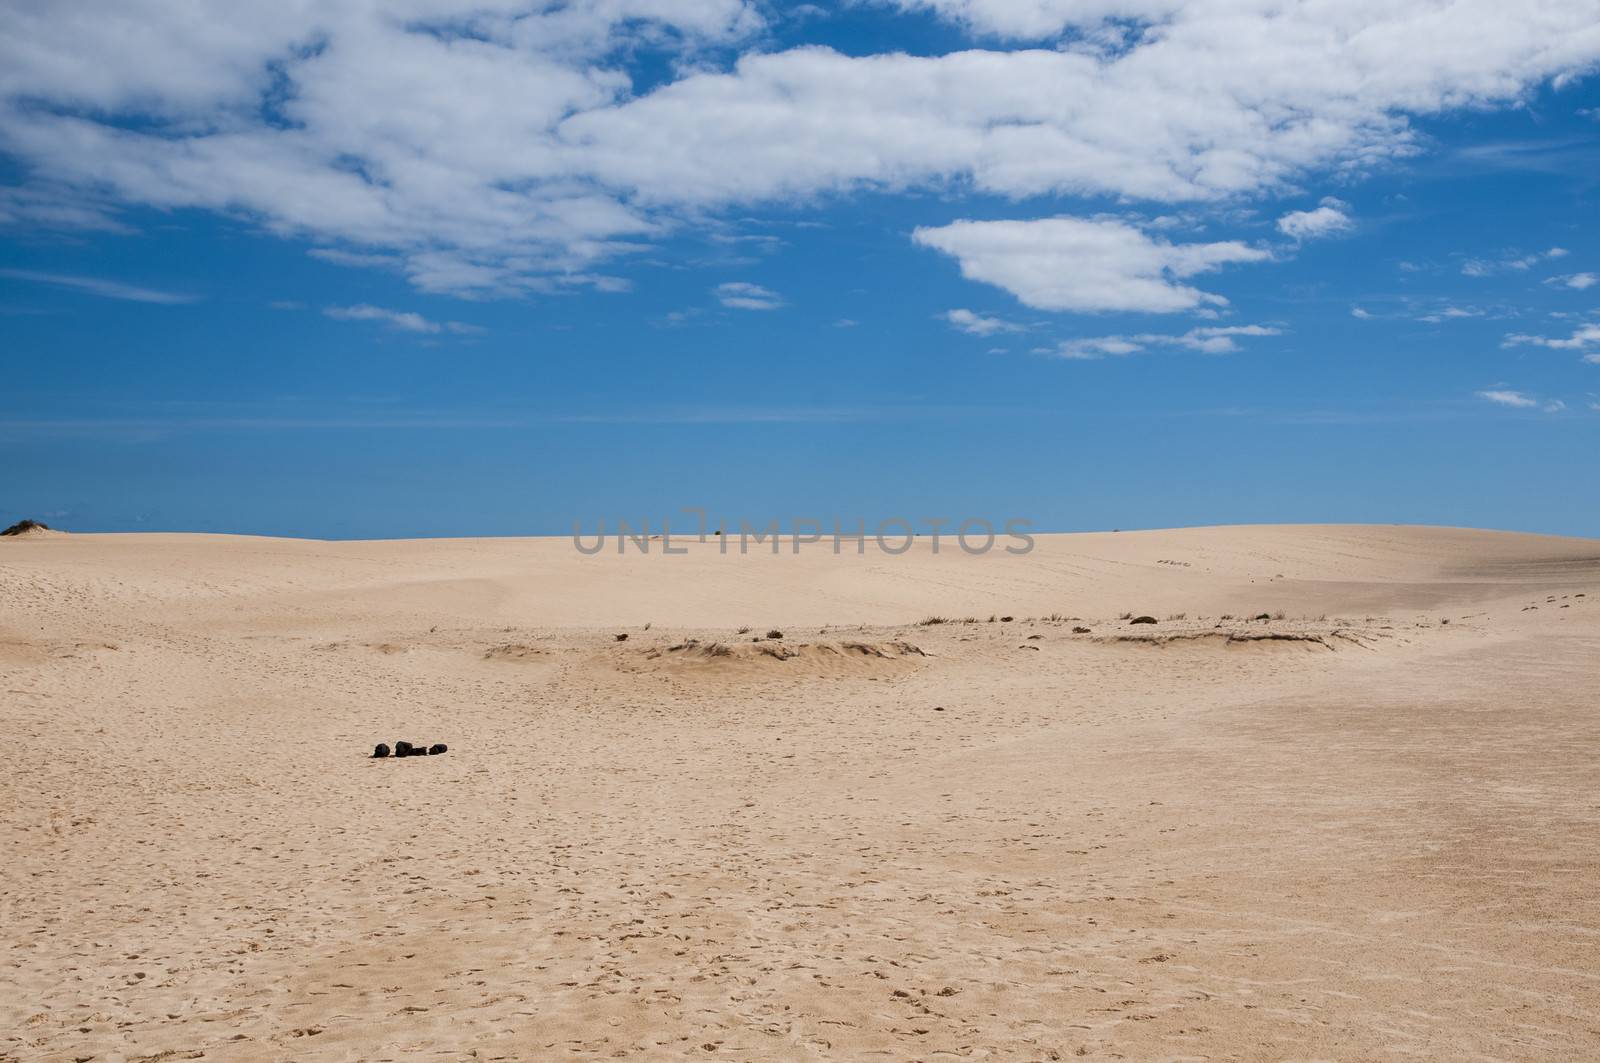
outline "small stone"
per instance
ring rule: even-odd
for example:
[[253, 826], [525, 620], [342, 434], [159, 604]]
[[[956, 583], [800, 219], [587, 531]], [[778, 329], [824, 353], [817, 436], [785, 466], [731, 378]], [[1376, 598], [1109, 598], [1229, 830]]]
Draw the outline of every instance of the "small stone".
[[380, 759], [389, 757], [391, 752], [390, 747], [384, 743], [378, 743], [375, 747], [372, 755], [374, 759]]
[[447, 745], [442, 743], [436, 743], [428, 748], [427, 753], [430, 755], [438, 755], [446, 753], [448, 749]]

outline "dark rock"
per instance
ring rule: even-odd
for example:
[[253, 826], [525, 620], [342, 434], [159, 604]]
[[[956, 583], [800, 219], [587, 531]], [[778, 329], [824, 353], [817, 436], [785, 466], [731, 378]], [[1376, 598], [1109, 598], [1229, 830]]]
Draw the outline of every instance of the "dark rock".
[[615, 635], [615, 641], [620, 642], [628, 641], [629, 635], [626, 633], [619, 633]]
[[442, 743], [437, 743], [428, 748], [427, 753], [430, 755], [438, 755], [446, 753], [448, 749], [447, 745]]
[[1133, 625], [1142, 624], [1156, 624], [1158, 621], [1152, 616], [1145, 615], [1132, 618], [1128, 623]]
[[405, 757], [411, 755], [414, 747], [411, 743], [404, 741], [396, 741], [394, 748], [394, 755], [397, 757]]
[[372, 756], [376, 759], [380, 759], [389, 757], [391, 752], [390, 747], [386, 744], [380, 743], [375, 746]]
[[1015, 617], [1009, 616], [1000, 616], [1000, 622], [1004, 623], [1008, 623], [1013, 621]]
[[1084, 634], [1091, 633], [1092, 629], [1082, 626], [1076, 626], [1071, 629], [1074, 634]]
[[1251, 618], [1256, 621], [1269, 621], [1271, 618], [1270, 614], [1263, 613]]

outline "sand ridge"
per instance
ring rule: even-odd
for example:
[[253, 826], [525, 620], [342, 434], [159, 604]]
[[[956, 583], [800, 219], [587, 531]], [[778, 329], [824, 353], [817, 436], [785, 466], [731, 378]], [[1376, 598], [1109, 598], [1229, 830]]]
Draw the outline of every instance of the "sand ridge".
[[[1600, 542], [1453, 529], [1266, 526], [1043, 537], [1028, 557], [794, 555], [578, 556], [565, 539], [331, 543], [216, 536], [68, 536], [0, 542], [0, 708], [14, 749], [2, 776], [0, 1058], [31, 1059], [776, 1058], [1577, 1059], [1600, 1052], [1600, 979], [1588, 957], [1600, 918], [1592, 882], [1599, 867]], [[371, 762], [371, 744], [421, 735], [450, 744], [444, 757]]]

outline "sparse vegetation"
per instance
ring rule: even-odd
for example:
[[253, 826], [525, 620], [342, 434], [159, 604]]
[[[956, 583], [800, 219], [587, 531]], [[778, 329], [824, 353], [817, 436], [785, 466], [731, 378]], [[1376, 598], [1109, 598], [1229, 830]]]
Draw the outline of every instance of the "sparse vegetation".
[[930, 626], [950, 623], [949, 618], [937, 615], [931, 615], [918, 622], [918, 626]]
[[1181, 621], [1187, 619], [1187, 613], [1176, 613], [1167, 616], [1166, 621]]
[[748, 634], [752, 630], [750, 626], [746, 625], [738, 628], [736, 633], [741, 635]]
[[766, 638], [771, 639], [783, 639], [784, 637], [783, 633], [779, 630], [775, 629], [771, 629], [766, 632]]

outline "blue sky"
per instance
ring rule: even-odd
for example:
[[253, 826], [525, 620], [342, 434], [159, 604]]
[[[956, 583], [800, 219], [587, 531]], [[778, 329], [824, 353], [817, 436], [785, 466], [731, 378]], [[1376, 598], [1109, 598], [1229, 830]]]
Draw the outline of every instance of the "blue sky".
[[6, 448], [0, 518], [35, 517], [76, 530], [199, 530], [338, 537], [567, 533], [574, 519], [657, 517], [688, 505], [744, 519], [1020, 516], [1049, 531], [1271, 521], [1434, 522], [1600, 536], [1593, 458], [1600, 438], [1599, 9], [1594, 3], [1347, 5], [1337, 11], [1236, 0], [936, 0], [787, 7], [718, 0], [511, 3], [283, 4], [241, 28], [225, 5], [194, 13], [148, 0], [81, 18], [30, 5], [0, 6], [0, 435]]

